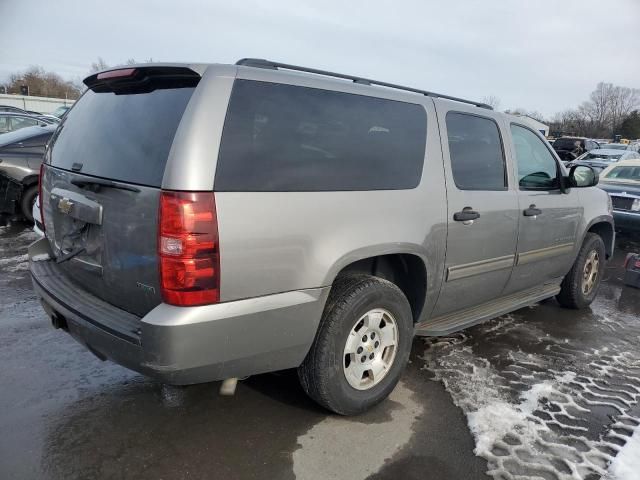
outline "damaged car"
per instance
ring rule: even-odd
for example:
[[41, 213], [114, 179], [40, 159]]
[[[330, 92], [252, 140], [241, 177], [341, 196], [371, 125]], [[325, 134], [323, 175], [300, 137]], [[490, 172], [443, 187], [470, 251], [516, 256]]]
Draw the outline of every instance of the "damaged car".
[[27, 127], [14, 132], [7, 133], [0, 136], [0, 215], [17, 216], [23, 216], [28, 222], [33, 222], [32, 210], [38, 193], [38, 176], [47, 143], [55, 130], [56, 124], [43, 127], [39, 126]]

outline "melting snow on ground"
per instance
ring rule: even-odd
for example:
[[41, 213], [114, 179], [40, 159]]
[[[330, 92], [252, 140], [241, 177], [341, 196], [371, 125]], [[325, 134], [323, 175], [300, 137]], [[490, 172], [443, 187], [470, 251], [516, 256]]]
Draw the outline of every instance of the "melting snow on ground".
[[[640, 480], [640, 420], [628, 414], [640, 401], [640, 357], [637, 352], [623, 352], [619, 346], [604, 346], [599, 350], [577, 348], [563, 338], [556, 338], [512, 317], [504, 317], [479, 328], [479, 348], [471, 337], [464, 333], [437, 339], [426, 339], [425, 369], [430, 371], [443, 383], [455, 402], [464, 411], [476, 444], [474, 453], [488, 461], [488, 474], [497, 479], [531, 478], [549, 480], [581, 479]], [[530, 351], [513, 350], [514, 337], [538, 346]], [[484, 343], [495, 341], [499, 346], [495, 349], [483, 350]], [[610, 419], [610, 425], [603, 425], [602, 416]], [[509, 335], [512, 340], [506, 342], [504, 337]]]
[[627, 442], [614, 459], [609, 468], [609, 472], [606, 478], [610, 480], [636, 480], [640, 478], [640, 427], [637, 426], [632, 436]]

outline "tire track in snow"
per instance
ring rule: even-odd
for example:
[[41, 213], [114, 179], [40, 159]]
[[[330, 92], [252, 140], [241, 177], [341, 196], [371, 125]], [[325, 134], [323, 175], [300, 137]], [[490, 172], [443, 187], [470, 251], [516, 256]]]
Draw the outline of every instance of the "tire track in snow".
[[432, 372], [436, 381], [441, 381], [456, 403], [464, 412], [476, 443], [474, 453], [488, 461], [488, 474], [497, 479], [535, 478], [555, 480], [599, 478], [607, 474], [608, 465], [633, 433], [640, 420], [629, 413], [640, 401], [640, 356], [638, 347], [637, 317], [623, 318], [624, 314], [611, 312], [606, 303], [599, 305], [605, 314], [598, 312], [598, 304], [594, 305], [595, 314], [585, 314], [586, 320], [577, 334], [589, 333], [583, 338], [562, 338], [550, 319], [533, 323], [526, 309], [463, 332], [448, 337], [425, 339], [424, 368]]

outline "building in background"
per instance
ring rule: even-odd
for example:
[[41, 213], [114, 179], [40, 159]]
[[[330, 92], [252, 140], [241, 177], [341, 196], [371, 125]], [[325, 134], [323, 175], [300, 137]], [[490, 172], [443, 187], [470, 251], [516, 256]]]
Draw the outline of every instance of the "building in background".
[[542, 133], [545, 137], [549, 137], [549, 126], [529, 116], [516, 114], [517, 118], [518, 117], [527, 123], [530, 127]]
[[0, 105], [4, 105], [16, 107], [29, 111], [39, 112], [45, 114], [49, 114], [61, 106], [72, 106], [75, 100], [56, 98], [7, 94], [0, 94]]

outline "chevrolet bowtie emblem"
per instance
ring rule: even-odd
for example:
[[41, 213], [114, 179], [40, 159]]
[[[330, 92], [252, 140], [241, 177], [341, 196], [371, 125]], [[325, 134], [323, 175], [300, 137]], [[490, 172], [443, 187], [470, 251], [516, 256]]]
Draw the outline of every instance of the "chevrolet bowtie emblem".
[[65, 214], [69, 214], [74, 204], [75, 203], [71, 202], [68, 198], [61, 198], [58, 203], [58, 207], [59, 211]]

